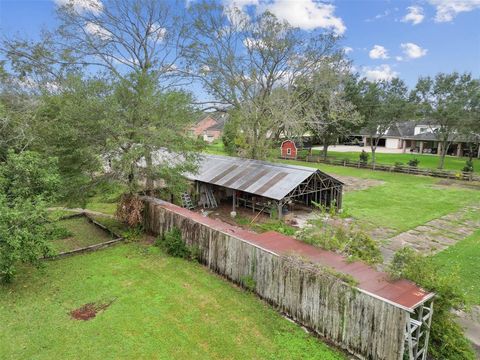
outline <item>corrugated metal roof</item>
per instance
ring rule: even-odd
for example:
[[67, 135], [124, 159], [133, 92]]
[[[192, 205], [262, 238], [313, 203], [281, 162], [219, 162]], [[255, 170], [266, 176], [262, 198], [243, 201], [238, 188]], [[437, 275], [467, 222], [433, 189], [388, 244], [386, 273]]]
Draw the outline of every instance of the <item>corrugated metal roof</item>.
[[200, 161], [198, 173], [186, 175], [190, 179], [216, 185], [236, 190], [239, 190], [273, 199], [280, 200], [293, 190], [306, 179], [317, 172], [342, 184], [342, 182], [314, 168], [275, 163], [271, 163], [263, 161], [215, 155], [203, 155]]

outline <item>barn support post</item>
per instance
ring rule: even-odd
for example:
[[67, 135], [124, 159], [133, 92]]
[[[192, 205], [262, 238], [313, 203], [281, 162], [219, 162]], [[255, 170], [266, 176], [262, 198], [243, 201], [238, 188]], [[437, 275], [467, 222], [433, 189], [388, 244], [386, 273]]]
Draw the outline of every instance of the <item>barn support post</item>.
[[282, 201], [278, 201], [277, 204], [278, 219], [282, 219], [283, 215], [283, 205]]
[[232, 203], [232, 212], [235, 212], [236, 206], [236, 192], [237, 191], [233, 190]]

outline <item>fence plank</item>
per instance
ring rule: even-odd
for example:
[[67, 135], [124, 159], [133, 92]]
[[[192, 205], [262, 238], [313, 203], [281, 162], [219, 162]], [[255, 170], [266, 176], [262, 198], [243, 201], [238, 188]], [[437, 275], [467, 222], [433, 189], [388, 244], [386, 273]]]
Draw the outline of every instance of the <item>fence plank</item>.
[[255, 293], [294, 319], [337, 345], [362, 359], [372, 359], [399, 360], [403, 358], [404, 340], [404, 331], [407, 319], [405, 311], [386, 302], [359, 291], [323, 269], [293, 257], [281, 257], [231, 234], [208, 226], [162, 205], [151, 198], [145, 198], [145, 230], [157, 235], [161, 235], [175, 227], [179, 228], [186, 243], [200, 248], [200, 261], [211, 269], [223, 275], [232, 281], [241, 284], [247, 276], [255, 279]]
[[303, 159], [296, 159], [300, 161], [319, 163], [323, 163], [348, 167], [364, 168], [376, 171], [383, 171], [403, 173], [435, 177], [461, 180], [468, 181], [480, 181], [480, 176], [473, 173], [460, 171], [458, 172], [446, 170], [422, 168], [403, 165], [392, 165], [376, 163], [375, 167], [371, 164], [366, 164], [359, 161], [353, 162], [347, 159], [335, 159], [329, 158], [325, 159], [318, 155], [308, 155]]

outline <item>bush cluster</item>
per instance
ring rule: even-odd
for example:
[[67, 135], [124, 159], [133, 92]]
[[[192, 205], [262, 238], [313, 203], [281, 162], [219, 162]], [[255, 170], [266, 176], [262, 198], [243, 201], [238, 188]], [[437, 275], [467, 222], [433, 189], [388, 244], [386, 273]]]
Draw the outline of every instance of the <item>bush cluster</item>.
[[242, 284], [248, 291], [253, 292], [254, 292], [256, 287], [256, 282], [252, 276], [250, 276], [252, 275], [242, 276], [241, 281]]
[[173, 229], [167, 232], [161, 237], [157, 238], [156, 245], [163, 249], [166, 253], [172, 256], [186, 259], [191, 260], [200, 260], [200, 249], [196, 246], [189, 246], [183, 241], [180, 229], [174, 227]]
[[335, 221], [329, 221], [332, 219], [343, 217], [336, 214], [333, 208], [327, 212], [324, 207], [318, 206], [318, 213], [316, 217], [310, 221], [310, 227], [305, 227], [298, 237], [303, 241], [322, 248], [326, 250], [335, 251], [347, 256], [352, 260], [361, 260], [369, 264], [376, 264], [382, 262], [382, 257], [378, 243], [362, 230], [357, 228], [354, 224], [350, 225], [346, 225], [341, 221], [335, 224]]
[[300, 239], [305, 242], [322, 248], [326, 250], [338, 252], [347, 256], [353, 261], [357, 260], [361, 260], [369, 264], [376, 264], [382, 262], [382, 256], [379, 248], [377, 242], [364, 232], [344, 225], [327, 225], [321, 228], [315, 226], [306, 229], [300, 234]]
[[436, 293], [430, 338], [429, 355], [434, 359], [471, 360], [475, 359], [475, 355], [468, 340], [465, 337], [461, 328], [455, 321], [454, 316], [451, 312], [451, 308], [457, 308], [462, 306], [465, 301], [461, 292], [457, 287], [458, 282], [456, 275], [443, 275], [439, 270], [438, 266], [434, 264], [430, 258], [422, 256], [410, 248], [403, 248], [396, 253], [389, 268], [389, 272], [392, 278], [406, 278], [412, 281], [427, 289]]
[[474, 170], [473, 160], [467, 160], [465, 165], [463, 169], [461, 170], [464, 172], [473, 172]]
[[366, 164], [368, 163], [369, 155], [365, 150], [361, 150], [363, 151], [359, 154], [359, 159], [362, 164]]
[[413, 158], [408, 161], [408, 165], [411, 167], [418, 167], [418, 166], [420, 162], [417, 158]]

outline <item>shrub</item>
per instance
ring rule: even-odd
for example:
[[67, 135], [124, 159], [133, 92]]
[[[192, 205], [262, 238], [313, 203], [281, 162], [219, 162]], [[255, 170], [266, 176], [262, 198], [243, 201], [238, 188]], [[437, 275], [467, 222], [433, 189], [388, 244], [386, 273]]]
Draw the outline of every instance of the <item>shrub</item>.
[[363, 151], [359, 154], [359, 159], [362, 164], [366, 164], [368, 163], [369, 155], [365, 150], [361, 150]]
[[359, 259], [364, 261], [370, 264], [376, 264], [382, 262], [383, 258], [379, 248], [377, 242], [364, 232], [360, 230], [351, 230], [346, 233], [348, 240], [345, 246], [343, 252], [348, 255], [354, 259]]
[[420, 162], [417, 158], [412, 158], [414, 159], [410, 159], [408, 162], [408, 165], [411, 167], [417, 167]]
[[403, 166], [404, 164], [401, 162], [398, 161], [394, 163], [394, 167], [397, 168], [399, 168]]
[[65, 227], [59, 226], [57, 224], [53, 223], [52, 225], [51, 223], [51, 227], [49, 230], [49, 236], [52, 240], [65, 239], [69, 237], [73, 236], [73, 233]]
[[461, 170], [464, 172], [473, 172], [474, 170], [473, 160], [467, 160], [465, 165], [463, 169]]
[[187, 245], [187, 248], [189, 252], [188, 259], [191, 260], [195, 261], [200, 262], [201, 258], [201, 248], [196, 245]]
[[272, 220], [262, 223], [255, 224], [254, 228], [262, 232], [273, 231], [275, 231], [285, 235], [292, 236], [295, 234], [296, 230], [295, 228], [291, 226], [284, 223], [283, 221], [279, 220]]
[[128, 193], [123, 195], [118, 205], [117, 210], [115, 215], [118, 220], [132, 228], [141, 225], [143, 222], [143, 218], [142, 214], [144, 205], [138, 195]]
[[382, 262], [382, 256], [377, 242], [370, 237], [364, 232], [355, 228], [353, 225], [349, 227], [343, 224], [335, 225], [331, 225], [326, 222], [322, 224], [317, 221], [312, 223], [312, 227], [306, 228], [300, 233], [299, 238], [303, 241], [330, 251], [335, 251], [347, 256], [351, 261], [360, 260], [372, 265]]
[[181, 232], [178, 228], [173, 228], [173, 229], [165, 233], [162, 238], [156, 240], [156, 244], [166, 251], [166, 253], [170, 255], [175, 257], [179, 257], [187, 259], [190, 258], [190, 251], [189, 249], [182, 239]]
[[5, 195], [0, 193], [0, 280], [7, 282], [11, 282], [16, 274], [19, 263], [31, 264], [39, 267], [41, 263], [41, 258], [52, 254], [51, 243], [51, 226], [49, 226], [47, 218], [48, 216], [45, 204], [38, 200], [34, 205], [30, 200], [16, 201], [13, 205], [9, 205]]
[[139, 225], [136, 226], [131, 228], [129, 228], [123, 232], [122, 237], [128, 241], [137, 241], [141, 239], [144, 232], [143, 230], [143, 226]]
[[459, 359], [471, 360], [475, 359], [475, 355], [468, 340], [465, 337], [461, 328], [455, 321], [454, 316], [451, 312], [452, 307], [459, 307], [463, 305], [464, 299], [462, 294], [455, 284], [458, 284], [457, 275], [443, 275], [430, 258], [422, 256], [410, 248], [403, 248], [396, 253], [389, 267], [389, 273], [394, 278], [406, 278], [414, 282], [427, 289], [436, 293], [431, 331], [430, 336], [430, 344], [429, 351], [431, 358], [438, 359]]
[[254, 292], [256, 287], [256, 282], [251, 275], [248, 275], [241, 278], [241, 282], [245, 288], [249, 291]]

